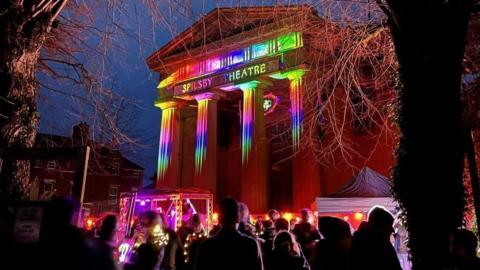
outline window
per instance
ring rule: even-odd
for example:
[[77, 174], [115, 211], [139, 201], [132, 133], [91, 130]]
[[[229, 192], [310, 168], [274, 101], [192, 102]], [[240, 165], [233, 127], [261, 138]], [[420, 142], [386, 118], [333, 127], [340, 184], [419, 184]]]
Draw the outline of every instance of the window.
[[117, 186], [111, 186], [109, 187], [109, 191], [108, 198], [109, 196], [108, 203], [108, 204], [112, 205], [116, 205], [117, 203], [119, 187]]
[[41, 168], [42, 168], [42, 165], [41, 160], [34, 160], [33, 163], [33, 168], [38, 168], [36, 169]]
[[55, 190], [55, 186], [56, 180], [54, 179], [44, 179], [43, 190], [43, 194], [47, 194], [45, 193], [52, 194]]
[[56, 161], [48, 161], [47, 165], [47, 169], [52, 170], [54, 170], [56, 167]]
[[113, 162], [111, 167], [112, 169], [112, 174], [115, 175], [119, 175], [120, 165], [120, 163], [118, 162]]

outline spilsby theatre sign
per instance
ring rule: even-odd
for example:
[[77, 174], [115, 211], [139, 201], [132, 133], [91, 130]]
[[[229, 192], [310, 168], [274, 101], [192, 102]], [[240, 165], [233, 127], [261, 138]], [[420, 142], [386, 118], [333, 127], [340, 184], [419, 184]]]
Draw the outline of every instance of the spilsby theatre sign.
[[274, 72], [280, 70], [280, 63], [278, 59], [275, 59], [270, 61], [251, 65], [241, 68], [229, 71], [219, 74], [204, 78], [194, 80], [178, 84], [173, 86], [173, 91], [175, 96], [187, 94], [210, 88], [242, 81], [253, 79], [258, 76]]

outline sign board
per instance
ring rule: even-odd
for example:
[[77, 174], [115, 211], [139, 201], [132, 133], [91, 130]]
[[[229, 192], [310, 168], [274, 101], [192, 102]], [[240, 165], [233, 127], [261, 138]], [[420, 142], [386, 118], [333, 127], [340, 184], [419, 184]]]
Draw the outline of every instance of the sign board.
[[266, 62], [258, 63], [247, 66], [229, 71], [216, 75], [211, 76], [186, 82], [179, 84], [173, 86], [173, 90], [174, 96], [178, 96], [193, 93], [202, 90], [223, 85], [244, 81], [255, 78], [258, 76], [274, 72], [280, 70], [280, 63], [278, 58], [271, 60]]
[[15, 243], [23, 244], [30, 243], [35, 243], [39, 241], [41, 227], [43, 215], [43, 207], [39, 206], [19, 206], [17, 209], [13, 231], [13, 239]]

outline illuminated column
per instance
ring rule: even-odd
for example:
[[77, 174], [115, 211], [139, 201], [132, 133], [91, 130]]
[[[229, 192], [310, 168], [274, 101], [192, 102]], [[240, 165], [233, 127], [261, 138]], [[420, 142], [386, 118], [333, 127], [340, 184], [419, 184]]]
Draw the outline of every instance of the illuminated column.
[[180, 154], [181, 136], [180, 132], [181, 128], [178, 103], [174, 101], [168, 101], [164, 102], [158, 103], [155, 105], [160, 108], [162, 112], [160, 132], [157, 172], [157, 188], [164, 187], [174, 187], [177, 185], [180, 178]]
[[207, 189], [215, 194], [216, 190], [217, 166], [217, 158], [216, 160], [217, 152], [217, 104], [220, 97], [216, 94], [212, 93], [205, 93], [195, 96], [198, 103], [196, 133], [195, 156], [195, 175], [193, 181], [193, 185], [196, 187]]
[[303, 118], [304, 114], [303, 103], [303, 86], [304, 88], [303, 80], [304, 70], [296, 70], [294, 71], [288, 72], [287, 77], [290, 82], [290, 92], [291, 110], [292, 132], [292, 140], [294, 152], [298, 149], [303, 128]]
[[295, 210], [310, 206], [316, 197], [320, 196], [320, 172], [319, 167], [312, 150], [306, 147], [299, 147], [302, 137], [304, 114], [303, 95], [305, 78], [303, 70], [295, 70], [293, 71], [287, 72], [286, 76], [290, 82], [291, 119], [292, 123], [292, 143], [294, 155], [292, 159], [293, 191], [293, 206]]
[[268, 196], [267, 193], [267, 164], [266, 147], [265, 130], [263, 106], [263, 95], [266, 84], [256, 81], [253, 81], [237, 85], [243, 92], [242, 125], [242, 172], [241, 195], [241, 200], [247, 204], [252, 212], [266, 211], [268, 206], [267, 201]]

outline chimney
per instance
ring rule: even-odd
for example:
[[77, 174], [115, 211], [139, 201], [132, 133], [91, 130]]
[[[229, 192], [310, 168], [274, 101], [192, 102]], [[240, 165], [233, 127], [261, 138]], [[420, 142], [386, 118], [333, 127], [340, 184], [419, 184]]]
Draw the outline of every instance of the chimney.
[[83, 146], [89, 144], [89, 138], [90, 140], [89, 133], [89, 125], [84, 122], [80, 122], [80, 123], [74, 126], [73, 127], [73, 132], [72, 137], [73, 141], [73, 145], [78, 146]]

